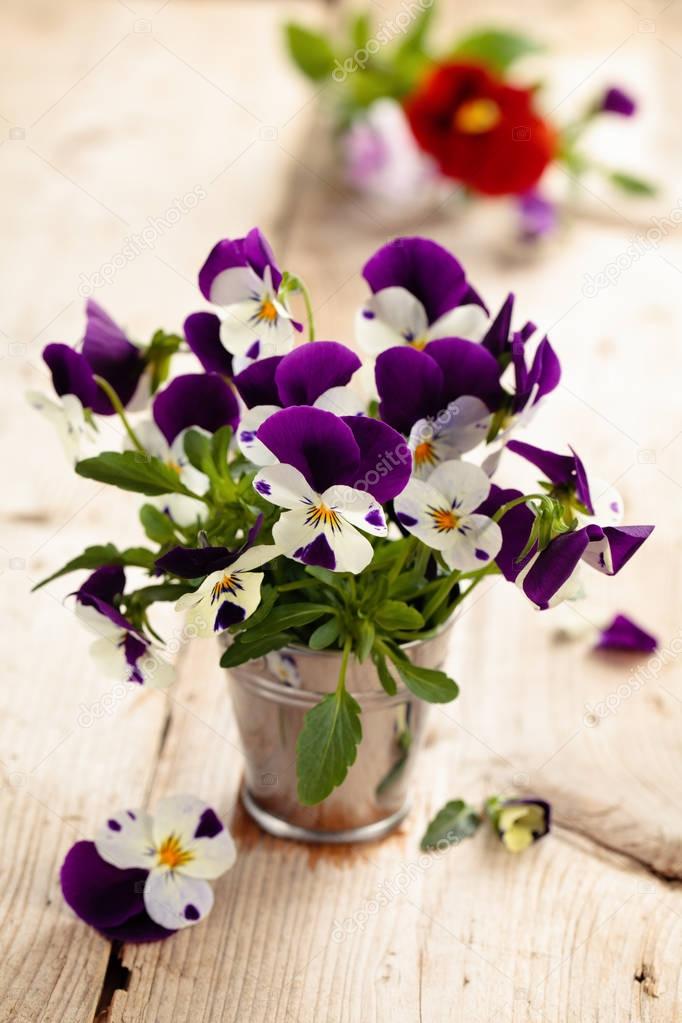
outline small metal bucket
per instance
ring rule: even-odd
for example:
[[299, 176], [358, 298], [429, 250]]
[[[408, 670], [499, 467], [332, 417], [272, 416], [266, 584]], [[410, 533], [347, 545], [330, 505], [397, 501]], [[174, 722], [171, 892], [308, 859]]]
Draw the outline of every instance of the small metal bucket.
[[[241, 797], [248, 814], [267, 832], [276, 836], [309, 842], [344, 843], [373, 840], [389, 834], [409, 811], [408, 788], [414, 761], [422, 742], [428, 706], [400, 685], [395, 696], [386, 695], [380, 684], [370, 658], [362, 664], [350, 658], [345, 685], [361, 706], [363, 735], [356, 760], [343, 783], [317, 806], [301, 806], [297, 800], [296, 744], [305, 713], [336, 686], [342, 654], [291, 647], [227, 671], [229, 685], [245, 758], [245, 774]], [[441, 666], [447, 653], [450, 630], [448, 626], [432, 638], [403, 647], [415, 664], [433, 669]]]

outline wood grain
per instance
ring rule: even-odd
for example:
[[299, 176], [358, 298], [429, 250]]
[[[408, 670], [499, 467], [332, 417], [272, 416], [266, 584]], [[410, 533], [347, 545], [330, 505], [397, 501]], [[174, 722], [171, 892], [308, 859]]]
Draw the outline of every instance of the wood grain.
[[[108, 1023], [319, 1023], [456, 1023], [598, 1023], [668, 1023], [682, 1016], [680, 973], [682, 846], [679, 658], [673, 653], [680, 630], [682, 435], [679, 406], [682, 242], [673, 229], [641, 259], [622, 258], [651, 209], [586, 194], [581, 218], [535, 260], [510, 243], [502, 209], [445, 208], [406, 229], [431, 234], [458, 252], [475, 284], [496, 303], [514, 289], [522, 312], [549, 330], [565, 364], [563, 384], [527, 436], [548, 446], [569, 441], [625, 495], [629, 520], [658, 523], [640, 558], [614, 582], [591, 575], [588, 599], [572, 610], [536, 615], [512, 588], [493, 581], [466, 611], [455, 632], [451, 666], [463, 692], [456, 704], [434, 709], [412, 814], [391, 839], [369, 847], [312, 850], [262, 836], [236, 804], [242, 757], [213, 644], [182, 646], [179, 683], [166, 699], [157, 693], [130, 693], [86, 727], [79, 723], [111, 689], [89, 667], [86, 641], [61, 605], [67, 584], [28, 598], [30, 582], [120, 521], [115, 538], [127, 542], [128, 503], [68, 477], [44, 428], [23, 407], [20, 391], [39, 381], [39, 347], [58, 330], [76, 337], [79, 272], [90, 272], [116, 252], [129, 229], [92, 199], [93, 195], [136, 226], [235, 157], [194, 213], [114, 279], [101, 298], [150, 330], [162, 305], [173, 327], [197, 302], [192, 276], [211, 239], [261, 222], [313, 292], [319, 335], [352, 340], [352, 312], [365, 292], [358, 268], [398, 226], [339, 188], [305, 89], [277, 55], [277, 20], [285, 8], [273, 2], [194, 5], [174, 0], [158, 15], [137, 11], [175, 56], [156, 41], [138, 68], [135, 20], [125, 6], [97, 14], [77, 4], [79, 34], [59, 20], [45, 37], [60, 56], [49, 65], [48, 89], [13, 65], [3, 73], [21, 84], [12, 123], [28, 123], [127, 31], [111, 60], [126, 60], [88, 76], [88, 93], [68, 95], [25, 141], [61, 167], [61, 175], [9, 140], [0, 151], [0, 172], [13, 195], [41, 197], [27, 223], [11, 223], [12, 261], [35, 266], [35, 251], [46, 283], [36, 299], [34, 277], [23, 274], [0, 327], [29, 348], [5, 363], [3, 425], [34, 443], [6, 445], [15, 486], [3, 507], [3, 607], [12, 635], [0, 716], [4, 842], [0, 912], [7, 949], [0, 957], [0, 1022], [92, 1021], [98, 1004]], [[234, 869], [216, 884], [216, 907], [205, 924], [159, 945], [115, 950], [78, 922], [61, 903], [56, 872], [69, 843], [92, 832], [108, 808], [186, 790], [199, 792], [232, 818], [241, 854]], [[596, 83], [636, 71], [648, 108], [641, 144], [673, 184], [681, 160], [674, 113], [682, 39], [679, 14], [612, 3], [555, 5], [541, 23], [556, 50], [567, 107]], [[495, 791], [536, 791], [552, 799], [558, 823], [551, 836], [520, 858], [510, 857], [487, 833], [442, 856], [422, 857], [417, 845], [427, 819], [449, 798], [478, 800]], [[590, 654], [594, 628], [622, 608], [660, 634], [666, 664]], [[18, 46], [33, 39], [41, 8], [14, 6], [11, 20]], [[485, 16], [527, 25], [548, 9], [535, 3], [515, 12], [490, 1]], [[617, 265], [616, 282], [589, 297], [584, 279]], [[272, 56], [254, 70], [233, 26]], [[276, 139], [259, 139], [241, 156], [251, 124], [279, 127]], [[453, 9], [447, 16], [452, 26], [481, 21], [481, 11]], [[318, 4], [304, 3], [285, 12], [322, 17]], [[148, 102], [133, 116], [140, 83], [148, 81]], [[212, 146], [216, 118], [233, 127]], [[138, 178], [130, 181], [131, 139], [135, 140]], [[171, 127], [170, 110], [182, 110], [190, 120]], [[522, 468], [509, 457], [504, 471], [516, 479]], [[665, 192], [654, 211], [662, 216], [671, 209]], [[83, 183], [75, 192], [63, 173]]]

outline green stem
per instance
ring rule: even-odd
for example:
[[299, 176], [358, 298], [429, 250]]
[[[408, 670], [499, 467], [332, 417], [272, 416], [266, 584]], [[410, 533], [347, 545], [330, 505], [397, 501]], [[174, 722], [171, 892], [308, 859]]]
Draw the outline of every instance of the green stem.
[[504, 515], [515, 507], [533, 500], [546, 500], [548, 494], [541, 493], [537, 494], [524, 495], [516, 499], [510, 501], [503, 505], [496, 511], [492, 517], [495, 522], [499, 522]]
[[135, 449], [142, 454], [147, 455], [146, 450], [139, 440], [128, 420], [121, 402], [115, 391], [105, 379], [97, 375], [92, 375], [95, 381], [104, 392], [121, 420], [128, 435]]
[[299, 277], [298, 281], [300, 290], [305, 306], [308, 325], [308, 341], [313, 342], [315, 339], [315, 331], [313, 311], [310, 296], [307, 288], [303, 282]]
[[339, 696], [345, 691], [345, 681], [348, 663], [351, 647], [351, 639], [347, 638], [345, 642], [336, 690], [336, 695]]

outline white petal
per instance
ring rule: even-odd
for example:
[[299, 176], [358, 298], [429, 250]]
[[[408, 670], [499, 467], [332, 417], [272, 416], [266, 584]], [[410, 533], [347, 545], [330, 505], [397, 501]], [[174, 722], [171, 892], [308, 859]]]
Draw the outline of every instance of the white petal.
[[353, 416], [365, 414], [366, 410], [365, 403], [351, 387], [345, 386], [338, 386], [326, 390], [314, 403], [314, 407], [334, 413], [339, 416]]
[[268, 545], [263, 544], [250, 547], [230, 566], [229, 571], [248, 572], [270, 561], [280, 553], [279, 549], [276, 544]]
[[601, 540], [591, 541], [588, 545], [582, 557], [582, 560], [596, 570], [604, 574], [613, 575], [614, 571], [613, 563], [610, 545], [607, 538], [603, 537]]
[[366, 492], [344, 485], [336, 485], [327, 489], [321, 496], [322, 500], [328, 507], [339, 511], [343, 518], [358, 528], [377, 536], [387, 536], [387, 526], [381, 505]]
[[77, 601], [75, 605], [75, 614], [79, 621], [90, 631], [101, 637], [111, 641], [114, 647], [124, 635], [124, 630], [119, 626], [114, 623], [105, 615], [92, 606], [82, 604]]
[[428, 330], [429, 340], [435, 340], [440, 338], [455, 337], [478, 341], [482, 339], [489, 325], [489, 316], [479, 305], [471, 304], [458, 307], [447, 312], [431, 325]]
[[153, 829], [154, 843], [157, 848], [172, 834], [176, 837], [183, 848], [187, 847], [194, 837], [204, 814], [213, 809], [205, 801], [194, 795], [188, 794], [179, 794], [163, 798], [158, 801], [153, 818]]
[[139, 660], [137, 665], [143, 677], [143, 684], [152, 688], [165, 689], [174, 683], [176, 676], [175, 668], [158, 653], [155, 648], [150, 647], [147, 651]]
[[412, 476], [403, 492], [395, 498], [395, 508], [399, 520], [405, 528], [432, 549], [443, 551], [452, 544], [452, 530], [439, 528], [439, 521], [433, 514], [439, 511], [447, 513], [451, 510], [447, 501], [432, 485]]
[[264, 577], [263, 573], [251, 572], [236, 572], [229, 569], [227, 571], [235, 591], [228, 594], [214, 604], [214, 631], [217, 627], [217, 618], [219, 609], [225, 602], [235, 605], [244, 612], [242, 620], [247, 619], [258, 607], [260, 603], [261, 585]]
[[622, 497], [616, 488], [597, 479], [591, 478], [590, 483], [590, 488], [594, 513], [594, 518], [588, 521], [596, 521], [603, 526], [616, 526], [622, 523], [624, 515], [624, 503]]
[[237, 443], [242, 454], [255, 465], [262, 466], [276, 464], [277, 459], [255, 435], [258, 429], [271, 415], [280, 410], [280, 406], [270, 405], [259, 405], [247, 410], [243, 414], [237, 432]]
[[333, 529], [321, 524], [315, 525], [310, 523], [310, 509], [303, 508], [283, 513], [273, 529], [273, 539], [284, 554], [302, 562], [302, 554], [313, 542], [324, 543], [319, 538], [323, 537], [331, 552], [333, 562], [326, 566], [335, 571], [347, 571], [356, 574], [364, 569], [372, 559], [373, 549], [369, 541], [358, 532], [351, 524], [340, 518]]
[[95, 836], [95, 844], [98, 854], [107, 862], [120, 869], [140, 867], [149, 870], [155, 861], [156, 855], [154, 845], [151, 816], [141, 809], [119, 811], [113, 814]]
[[146, 881], [144, 891], [144, 902], [147, 912], [152, 919], [161, 926], [173, 930], [193, 925], [208, 915], [213, 905], [213, 892], [207, 881], [193, 878], [176, 871], [162, 870], [155, 869], [151, 871]]
[[236, 305], [248, 300], [257, 301], [265, 291], [266, 287], [263, 281], [251, 267], [233, 267], [223, 271], [214, 278], [210, 288], [210, 301], [219, 306], [226, 307]]
[[315, 502], [319, 497], [308, 484], [301, 472], [289, 465], [279, 463], [262, 468], [256, 475], [253, 482], [254, 489], [269, 502], [282, 507], [291, 509], [299, 506], [304, 503]]
[[439, 465], [429, 477], [429, 484], [443, 495], [447, 503], [457, 515], [466, 515], [478, 508], [488, 495], [490, 488], [490, 480], [484, 471], [474, 464], [458, 460], [450, 460]]
[[32, 407], [46, 417], [56, 431], [68, 459], [73, 464], [87, 455], [95, 452], [98, 435], [97, 429], [85, 419], [84, 410], [80, 401], [75, 395], [65, 394], [58, 403], [37, 392], [29, 391], [26, 396]]
[[435, 467], [443, 462], [454, 459], [475, 447], [485, 439], [491, 418], [488, 408], [480, 399], [470, 396], [464, 396], [453, 402], [436, 419], [423, 419], [414, 424], [409, 437], [409, 445], [414, 457], [414, 473], [420, 478], [426, 479], [430, 476]]
[[356, 316], [356, 336], [359, 346], [372, 355], [377, 355], [388, 348], [408, 343], [420, 342], [425, 343], [427, 339], [428, 321], [424, 308], [417, 298], [406, 289], [401, 287], [389, 287], [373, 294]]
[[213, 837], [206, 836], [194, 839], [189, 848], [193, 858], [179, 869], [182, 873], [188, 876], [211, 880], [219, 877], [233, 866], [236, 860], [236, 848], [230, 832], [223, 825], [223, 830]]
[[443, 557], [450, 568], [462, 571], [474, 571], [485, 567], [492, 562], [499, 552], [502, 544], [502, 534], [499, 525], [487, 516], [476, 514], [462, 517], [452, 536], [451, 546], [443, 551]]
[[[135, 432], [146, 452], [153, 457], [159, 458], [166, 463], [170, 458], [170, 448], [163, 433], [153, 420], [147, 419], [135, 424]], [[127, 450], [132, 450], [132, 443], [126, 436], [125, 446]]]

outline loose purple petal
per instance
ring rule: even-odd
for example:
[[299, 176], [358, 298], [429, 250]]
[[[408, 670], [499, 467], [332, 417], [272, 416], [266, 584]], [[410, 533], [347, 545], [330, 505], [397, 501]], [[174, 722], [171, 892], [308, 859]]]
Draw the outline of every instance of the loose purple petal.
[[626, 615], [618, 613], [609, 624], [602, 630], [595, 648], [599, 650], [614, 650], [632, 652], [651, 653], [657, 648], [658, 644], [657, 638], [645, 630]]
[[284, 407], [296, 405], [312, 405], [326, 391], [333, 387], [346, 385], [361, 364], [359, 357], [342, 344], [330, 341], [314, 341], [300, 346], [282, 359], [276, 370], [275, 377], [279, 394], [279, 401], [274, 403]]
[[215, 373], [205, 374], [189, 374], [177, 377], [155, 398], [153, 405], [153, 417], [169, 444], [187, 427], [201, 427], [212, 433], [227, 424], [235, 429], [239, 419], [239, 406], [236, 396], [223, 377]]
[[220, 319], [215, 314], [208, 312], [196, 312], [187, 317], [184, 324], [184, 332], [186, 340], [190, 348], [197, 357], [203, 368], [208, 372], [215, 372], [228, 377], [232, 377], [232, 355], [223, 347], [220, 337]]
[[70, 849], [61, 868], [60, 879], [64, 899], [80, 919], [97, 930], [110, 940], [139, 943], [164, 939], [176, 932], [157, 925], [149, 916], [144, 906], [143, 891], [148, 871], [135, 868], [121, 870], [104, 861], [98, 854], [94, 842], [80, 841]]
[[524, 194], [518, 198], [518, 206], [522, 239], [530, 242], [538, 240], [553, 232], [557, 228], [558, 218], [556, 205], [536, 191], [532, 191]]
[[627, 93], [623, 90], [617, 87], [611, 87], [605, 93], [598, 107], [602, 112], [607, 112], [627, 117], [633, 116], [636, 113], [637, 105], [634, 99]]

